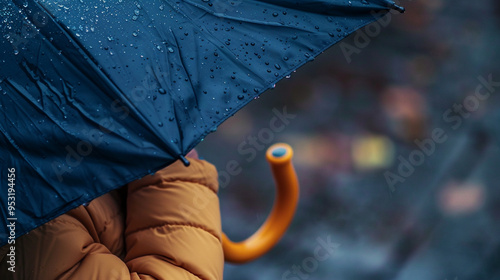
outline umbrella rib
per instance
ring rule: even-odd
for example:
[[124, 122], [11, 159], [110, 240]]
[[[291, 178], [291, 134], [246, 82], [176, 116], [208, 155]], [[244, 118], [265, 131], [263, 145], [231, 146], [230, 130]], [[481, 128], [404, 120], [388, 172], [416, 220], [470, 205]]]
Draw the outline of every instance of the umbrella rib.
[[[173, 5], [169, 3], [169, 5], [185, 18], [189, 20], [193, 26], [197, 27], [205, 36], [205, 38], [217, 47], [218, 46], [223, 46], [226, 44], [220, 40], [212, 34], [212, 33], [196, 23], [191, 17], [189, 17], [183, 12], [178, 8], [174, 7]], [[237, 54], [233, 53], [230, 49], [226, 48], [218, 48], [220, 51], [225, 52], [231, 56], [237, 58], [238, 56]], [[240, 66], [248, 70], [248, 66], [238, 59], [235, 60], [233, 60], [233, 62], [237, 62]], [[258, 76], [262, 83], [266, 83], [266, 79], [262, 77]], [[257, 72], [253, 74], [257, 75]], [[196, 6], [195, 4], [192, 5]], [[212, 13], [207, 13], [210, 14]]]
[[[187, 72], [187, 70], [186, 63], [185, 63], [181, 54], [181, 50], [179, 47], [178, 52], [178, 56], [179, 60], [182, 65], [187, 78], [191, 86], [191, 89], [193, 89], [193, 95], [197, 106], [199, 109], [199, 102], [196, 93], [194, 85], [191, 78]], [[176, 45], [179, 45], [177, 38], [173, 32], [172, 31], [172, 35], [176, 43]], [[191, 123], [194, 124], [194, 122], [190, 119]], [[184, 102], [181, 101], [183, 105], [185, 105]]]
[[[186, 2], [191, 5], [196, 7], [216, 17], [221, 18], [242, 22], [251, 23], [261, 25], [279, 27], [287, 28], [297, 30], [304, 31], [310, 33], [315, 33], [310, 31], [309, 30], [298, 27], [284, 25], [280, 23], [265, 21], [254, 20], [246, 18], [237, 17], [231, 16], [226, 15], [228, 14], [214, 12], [207, 8], [201, 5], [188, 0], [183, 1]], [[192, 19], [183, 14], [185, 16], [191, 20], [192, 22], [193, 20]]]

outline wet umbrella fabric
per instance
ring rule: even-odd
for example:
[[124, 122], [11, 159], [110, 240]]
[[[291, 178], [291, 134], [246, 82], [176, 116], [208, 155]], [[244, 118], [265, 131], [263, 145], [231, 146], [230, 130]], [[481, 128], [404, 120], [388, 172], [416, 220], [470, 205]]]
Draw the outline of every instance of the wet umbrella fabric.
[[[2, 224], [15, 220], [15, 237], [19, 236], [73, 208], [142, 176], [154, 172], [180, 158], [236, 111], [291, 72], [352, 32], [382, 16], [394, 4], [389, 1], [218, 1], [214, 0], [186, 1], [98, 1], [11, 1], [1, 7], [0, 76], [0, 146]], [[0, 227], [0, 245], [5, 244], [12, 233], [7, 227]], [[15, 209], [6, 207], [15, 199]]]

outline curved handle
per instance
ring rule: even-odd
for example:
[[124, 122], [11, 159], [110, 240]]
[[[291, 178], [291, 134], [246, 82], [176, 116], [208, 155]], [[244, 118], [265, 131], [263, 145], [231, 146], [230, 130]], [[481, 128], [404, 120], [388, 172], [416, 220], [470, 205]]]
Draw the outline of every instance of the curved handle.
[[291, 161], [293, 154], [293, 149], [287, 144], [279, 143], [270, 147], [266, 153], [266, 157], [271, 167], [273, 173], [277, 191], [275, 196], [274, 205], [269, 216], [262, 226], [252, 236], [245, 240], [237, 243], [233, 242], [223, 233], [222, 236], [223, 250], [226, 261], [236, 263], [244, 263], [255, 259], [261, 256], [271, 249], [279, 240], [285, 232], [291, 222], [295, 212], [299, 196], [299, 186], [297, 177]]

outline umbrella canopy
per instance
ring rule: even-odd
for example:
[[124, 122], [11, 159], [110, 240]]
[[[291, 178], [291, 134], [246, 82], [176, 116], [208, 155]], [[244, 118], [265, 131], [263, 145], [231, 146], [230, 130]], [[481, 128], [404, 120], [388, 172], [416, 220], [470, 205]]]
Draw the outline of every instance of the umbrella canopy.
[[[2, 227], [0, 233], [0, 245], [4, 244], [11, 238], [17, 237], [73, 208], [180, 159], [209, 133], [215, 131], [218, 125], [275, 83], [349, 34], [384, 15], [390, 8], [401, 9], [392, 2], [386, 0], [340, 1], [284, 1], [276, 0], [254, 1], [191, 0], [181, 1], [159, 0], [143, 1], [112, 0], [90, 0], [86, 1], [12, 0], [2, 6], [0, 28], [2, 37], [0, 44], [0, 143], [2, 223], [15, 222], [15, 231]], [[13, 201], [15, 207], [7, 208], [8, 203]]]

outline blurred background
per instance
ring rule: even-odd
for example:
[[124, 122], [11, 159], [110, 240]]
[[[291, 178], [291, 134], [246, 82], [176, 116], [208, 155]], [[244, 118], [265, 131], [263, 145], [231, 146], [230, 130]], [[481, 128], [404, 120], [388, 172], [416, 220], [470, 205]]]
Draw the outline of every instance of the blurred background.
[[[288, 231], [276, 247], [262, 258], [244, 265], [225, 265], [225, 279], [309, 279], [368, 280], [380, 279], [415, 280], [500, 279], [500, 126], [500, 2], [492, 0], [474, 1], [417, 0], [400, 2], [408, 10], [404, 15], [393, 14], [351, 36], [296, 72], [224, 123], [217, 132], [207, 137], [197, 148], [201, 156], [215, 164], [220, 173], [223, 230], [234, 241], [245, 239], [260, 226], [271, 209], [274, 197], [274, 185], [264, 150], [274, 142], [288, 142], [295, 150], [294, 162], [301, 185], [301, 196], [296, 216]], [[329, 242], [331, 250], [322, 249], [320, 259], [315, 252]]]

